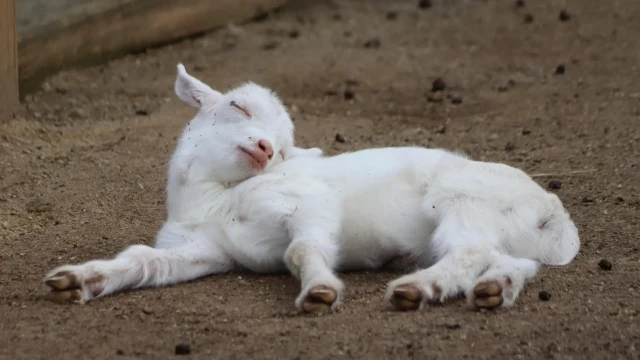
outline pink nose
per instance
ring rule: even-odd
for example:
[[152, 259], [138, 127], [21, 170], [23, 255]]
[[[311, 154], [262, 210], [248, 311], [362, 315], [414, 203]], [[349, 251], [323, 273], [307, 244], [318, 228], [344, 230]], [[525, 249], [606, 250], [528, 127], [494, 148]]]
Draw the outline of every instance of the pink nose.
[[272, 146], [269, 141], [265, 140], [259, 140], [257, 144], [257, 147], [270, 159], [272, 158], [274, 153], [273, 150]]
[[239, 147], [239, 149], [248, 155], [250, 160], [251, 166], [257, 170], [262, 170], [267, 167], [268, 162], [273, 156], [273, 150], [272, 146], [268, 141], [264, 140], [260, 140], [255, 144], [256, 148], [252, 149], [251, 150], [243, 147]]

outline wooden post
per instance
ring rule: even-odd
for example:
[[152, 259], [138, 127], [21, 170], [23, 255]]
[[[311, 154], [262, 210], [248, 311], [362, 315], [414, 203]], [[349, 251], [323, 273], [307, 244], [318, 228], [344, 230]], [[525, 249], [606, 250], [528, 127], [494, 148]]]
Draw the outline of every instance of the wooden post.
[[19, 102], [18, 75], [17, 50], [17, 36], [16, 23], [15, 0], [0, 0], [0, 122], [6, 121], [10, 115], [15, 109]]

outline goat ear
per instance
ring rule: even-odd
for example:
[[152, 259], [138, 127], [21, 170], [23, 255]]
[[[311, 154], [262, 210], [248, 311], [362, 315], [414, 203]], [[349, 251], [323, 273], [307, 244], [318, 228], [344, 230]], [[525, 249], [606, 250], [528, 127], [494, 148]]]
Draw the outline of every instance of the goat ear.
[[194, 77], [188, 74], [185, 68], [182, 64], [177, 64], [177, 76], [174, 88], [176, 95], [183, 101], [189, 105], [196, 108], [200, 108], [204, 106], [211, 106], [218, 102], [224, 96], [220, 93], [210, 88], [210, 87]]

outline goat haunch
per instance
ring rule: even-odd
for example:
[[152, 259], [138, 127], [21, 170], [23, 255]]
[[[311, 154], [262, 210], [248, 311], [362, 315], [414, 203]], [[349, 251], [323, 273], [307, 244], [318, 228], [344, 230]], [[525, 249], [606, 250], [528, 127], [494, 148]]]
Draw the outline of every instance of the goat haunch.
[[175, 88], [177, 96], [200, 111], [185, 128], [170, 163], [167, 190], [168, 217], [153, 246], [135, 245], [111, 259], [63, 266], [50, 272], [44, 280], [51, 289], [47, 296], [52, 300], [84, 302], [125, 289], [172, 284], [243, 267], [262, 274], [287, 269], [301, 281], [301, 291], [294, 304], [302, 311], [318, 311], [339, 307], [344, 286], [336, 274], [340, 270], [375, 270], [388, 265], [417, 267], [416, 271], [389, 283], [386, 299], [399, 310], [412, 310], [465, 295], [471, 308], [495, 308], [513, 305], [527, 280], [535, 276], [540, 264], [567, 265], [579, 251], [579, 233], [557, 197], [545, 191], [520, 170], [501, 164], [474, 161], [446, 151], [417, 148], [386, 148], [365, 150], [324, 158], [320, 149], [294, 148], [293, 125], [283, 105], [274, 93], [251, 82], [223, 94], [194, 78], [179, 64]]

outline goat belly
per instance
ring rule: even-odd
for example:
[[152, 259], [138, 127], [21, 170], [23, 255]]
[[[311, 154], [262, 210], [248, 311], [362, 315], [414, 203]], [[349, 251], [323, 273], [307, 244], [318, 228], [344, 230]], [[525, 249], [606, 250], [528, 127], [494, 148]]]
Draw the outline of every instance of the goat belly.
[[244, 221], [236, 219], [234, 224], [228, 231], [228, 238], [232, 240], [225, 246], [225, 250], [229, 253], [238, 265], [251, 271], [261, 273], [281, 272], [286, 270], [283, 260], [283, 256], [290, 242], [282, 225], [274, 224], [267, 224], [260, 221], [254, 222], [249, 219]]

